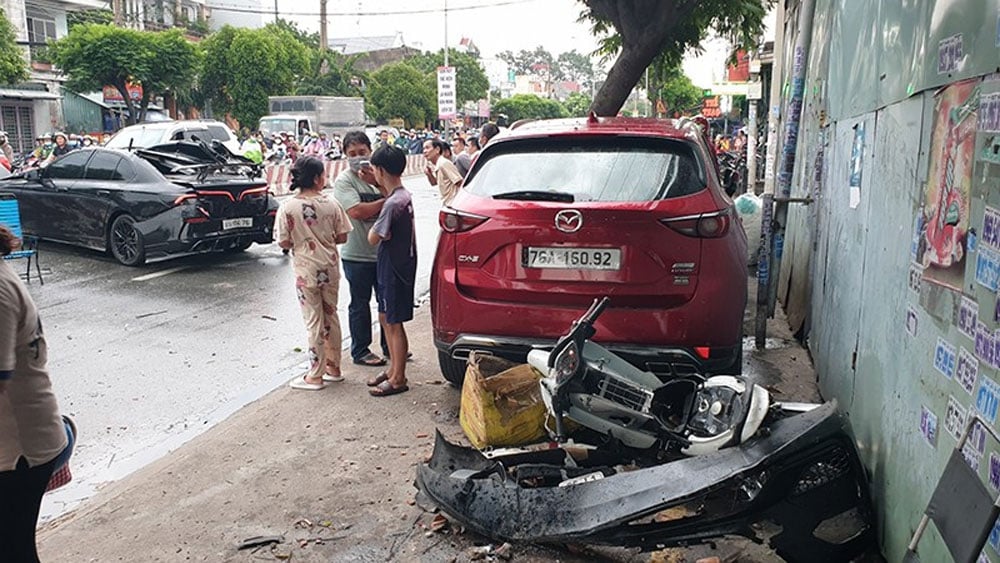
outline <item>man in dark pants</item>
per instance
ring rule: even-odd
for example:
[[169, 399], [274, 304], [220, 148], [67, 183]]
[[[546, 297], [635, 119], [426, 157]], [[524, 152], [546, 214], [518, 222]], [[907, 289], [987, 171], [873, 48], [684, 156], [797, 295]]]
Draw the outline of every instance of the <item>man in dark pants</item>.
[[[351, 356], [355, 364], [370, 366], [384, 366], [387, 360], [371, 352], [372, 334], [371, 298], [376, 291], [377, 277], [376, 267], [377, 247], [367, 241], [367, 234], [381, 211], [385, 200], [380, 191], [374, 186], [375, 179], [368, 161], [371, 155], [371, 143], [364, 131], [356, 130], [347, 133], [343, 139], [343, 151], [349, 165], [336, 179], [333, 185], [335, 197], [347, 213], [353, 227], [346, 244], [341, 247], [341, 260], [350, 289], [351, 298], [349, 306], [349, 329], [352, 341]], [[383, 356], [387, 356], [389, 352], [384, 333], [380, 337]]]

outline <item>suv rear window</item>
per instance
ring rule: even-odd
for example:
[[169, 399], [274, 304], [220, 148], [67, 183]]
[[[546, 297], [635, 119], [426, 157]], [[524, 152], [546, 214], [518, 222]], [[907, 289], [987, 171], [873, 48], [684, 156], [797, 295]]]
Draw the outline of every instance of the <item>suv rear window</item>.
[[693, 148], [684, 141], [630, 137], [573, 137], [506, 141], [476, 166], [466, 181], [466, 189], [474, 194], [486, 197], [507, 197], [511, 199], [543, 199], [546, 192], [562, 195], [576, 202], [598, 201], [613, 202], [652, 201], [690, 195], [706, 188], [704, 169]]

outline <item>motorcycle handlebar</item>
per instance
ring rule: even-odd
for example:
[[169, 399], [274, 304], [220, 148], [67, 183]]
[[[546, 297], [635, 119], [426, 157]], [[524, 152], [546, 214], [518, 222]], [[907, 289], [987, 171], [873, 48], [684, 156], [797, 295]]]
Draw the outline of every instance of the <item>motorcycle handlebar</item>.
[[591, 307], [584, 316], [583, 320], [588, 323], [592, 323], [603, 313], [610, 301], [610, 297], [606, 296], [600, 299], [595, 299]]

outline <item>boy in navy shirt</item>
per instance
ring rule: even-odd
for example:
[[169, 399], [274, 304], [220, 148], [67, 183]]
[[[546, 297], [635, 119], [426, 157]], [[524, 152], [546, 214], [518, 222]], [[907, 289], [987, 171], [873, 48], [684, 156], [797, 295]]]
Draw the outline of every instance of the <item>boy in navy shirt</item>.
[[406, 153], [393, 145], [384, 144], [375, 151], [370, 160], [379, 187], [386, 199], [377, 220], [367, 236], [372, 245], [378, 245], [377, 256], [378, 302], [381, 326], [387, 341], [392, 362], [388, 370], [371, 382], [376, 384], [369, 391], [374, 396], [386, 396], [401, 393], [408, 390], [405, 368], [408, 351], [408, 342], [403, 323], [413, 319], [414, 288], [417, 260], [413, 208], [411, 194], [402, 185], [401, 178], [406, 166]]

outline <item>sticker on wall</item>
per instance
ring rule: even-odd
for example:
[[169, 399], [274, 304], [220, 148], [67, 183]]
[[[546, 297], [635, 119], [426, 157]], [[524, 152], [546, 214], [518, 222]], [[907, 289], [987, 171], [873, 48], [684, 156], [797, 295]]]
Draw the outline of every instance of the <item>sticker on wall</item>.
[[993, 335], [983, 322], [977, 322], [977, 326], [974, 349], [976, 357], [988, 365], [992, 365], [993, 349], [994, 344], [993, 339]]
[[938, 74], [946, 74], [954, 72], [960, 69], [962, 65], [963, 56], [963, 41], [962, 34], [957, 34], [939, 41], [938, 60]]
[[955, 371], [956, 361], [956, 350], [954, 346], [940, 338], [938, 338], [935, 350], [934, 363], [934, 367], [942, 374], [949, 379], [953, 377]]
[[920, 291], [920, 286], [923, 275], [924, 268], [915, 263], [911, 263], [909, 269], [908, 288], [915, 293], [919, 295]]
[[[979, 98], [979, 83], [977, 78], [954, 83], [940, 90], [936, 96], [931, 134], [930, 165], [922, 202], [924, 213], [924, 240], [921, 245], [923, 251], [918, 262], [925, 266], [923, 279], [961, 292], [964, 285], [967, 234], [969, 229], [970, 198], [975, 147], [975, 136]], [[987, 270], [983, 269], [983, 279], [988, 280]], [[1000, 258], [995, 268], [1000, 275]]]
[[1000, 518], [998, 518], [990, 532], [988, 543], [993, 548], [994, 552], [1000, 554]]
[[959, 440], [967, 422], [968, 410], [953, 396], [949, 396], [945, 414], [945, 431], [957, 441]]
[[990, 563], [989, 559], [985, 552], [986, 551], [981, 551], [977, 559], [976, 563]]
[[964, 390], [971, 395], [975, 387], [975, 384], [978, 377], [978, 361], [973, 354], [967, 351], [963, 346], [959, 348], [958, 360], [955, 373], [955, 378]]
[[976, 267], [975, 276], [976, 282], [994, 292], [996, 292], [1000, 283], [1000, 252], [988, 249], [984, 245], [976, 255]]
[[978, 472], [980, 463], [985, 451], [986, 437], [987, 431], [978, 422], [973, 424], [969, 436], [962, 450], [962, 455], [972, 469]]
[[[988, 136], [984, 139], [982, 147], [979, 151], [978, 156], [978, 160], [994, 164], [1000, 164], [1000, 136], [993, 134]], [[984, 182], [985, 180], [986, 172], [984, 169]]]
[[911, 337], [915, 337], [917, 335], [918, 325], [918, 315], [916, 309], [908, 305], [906, 315], [906, 331]]
[[995, 381], [984, 375], [979, 377], [979, 386], [976, 395], [976, 408], [983, 416], [987, 420], [992, 424], [996, 423], [998, 407], [1000, 404], [1000, 386]]
[[980, 243], [994, 250], [1000, 250], [1000, 211], [986, 205], [984, 215], [984, 221]]
[[997, 367], [998, 363], [1000, 363], [1000, 329], [993, 331], [992, 344], [993, 342], [992, 354], [989, 354], [987, 364], [992, 367]]
[[960, 333], [974, 340], [976, 335], [976, 325], [978, 321], [978, 303], [969, 297], [963, 296], [960, 303], [956, 325]]
[[924, 234], [923, 213], [923, 209], [917, 211], [914, 220], [912, 233], [910, 258], [911, 262], [916, 262], [920, 257], [920, 244]]
[[1000, 492], [1000, 457], [994, 452], [990, 452], [989, 461], [989, 485], [994, 492]]
[[854, 127], [855, 134], [851, 154], [849, 180], [849, 205], [851, 209], [856, 209], [860, 203], [863, 168], [863, 163], [865, 140], [865, 124], [863, 121], [856, 124]]
[[927, 443], [932, 447], [936, 447], [937, 439], [937, 416], [925, 406], [921, 406], [920, 429], [922, 435]]
[[[980, 104], [980, 109], [977, 124], [978, 132], [987, 134], [1000, 132], [1000, 115], [997, 114], [1000, 109], [1000, 94], [992, 93], [981, 97]], [[983, 148], [993, 145], [989, 138]], [[983, 160], [992, 160], [988, 157]]]
[[970, 255], [975, 253], [977, 248], [977, 236], [975, 228], [970, 228], [967, 234], [967, 238], [966, 242], [967, 250]]
[[994, 323], [1000, 323], [1000, 294], [998, 294], [995, 302], [994, 311]]

